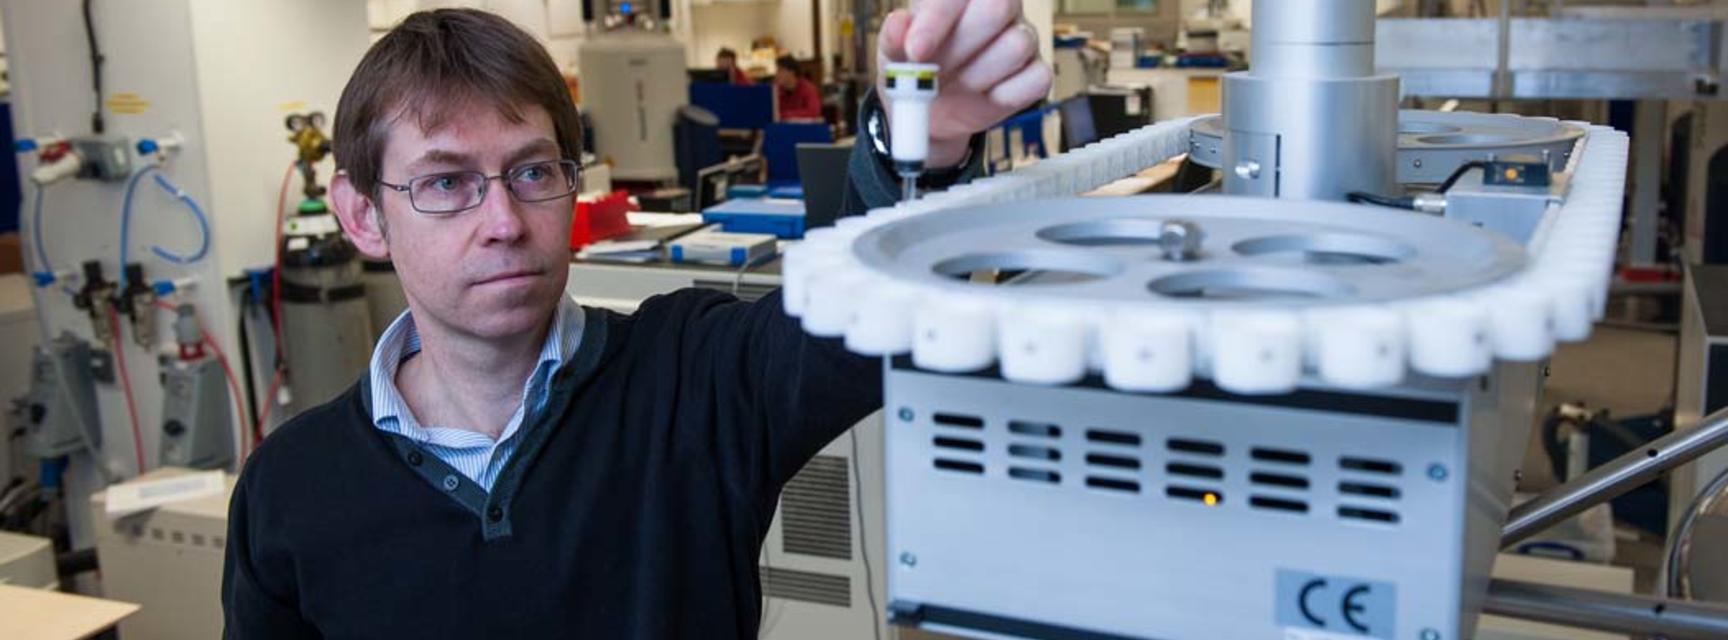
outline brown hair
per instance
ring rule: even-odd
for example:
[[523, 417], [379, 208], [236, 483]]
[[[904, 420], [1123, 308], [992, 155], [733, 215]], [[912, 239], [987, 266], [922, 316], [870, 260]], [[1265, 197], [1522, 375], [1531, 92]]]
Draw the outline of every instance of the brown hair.
[[579, 159], [582, 132], [579, 117], [560, 72], [543, 46], [530, 35], [498, 15], [470, 9], [443, 9], [412, 13], [368, 50], [343, 90], [337, 109], [332, 140], [334, 158], [338, 169], [346, 172], [358, 191], [369, 194], [376, 193], [389, 126], [400, 117], [412, 117], [423, 130], [433, 131], [475, 105], [490, 105], [511, 122], [522, 123], [524, 106], [541, 106], [550, 117], [563, 158]]

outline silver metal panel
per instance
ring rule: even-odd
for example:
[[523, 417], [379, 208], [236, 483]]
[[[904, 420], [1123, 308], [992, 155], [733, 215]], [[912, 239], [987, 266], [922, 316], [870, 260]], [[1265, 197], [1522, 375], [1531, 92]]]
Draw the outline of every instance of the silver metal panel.
[[[1098, 632], [1162, 638], [1277, 637], [1280, 600], [1276, 577], [1280, 569], [1396, 585], [1395, 637], [1463, 638], [1480, 595], [1464, 592], [1486, 585], [1487, 562], [1478, 562], [1466, 533], [1482, 537], [1491, 558], [1512, 480], [1505, 463], [1521, 451], [1519, 428], [1496, 431], [1489, 417], [1506, 408], [1491, 397], [1501, 391], [1470, 381], [1396, 391], [1396, 398], [1460, 402], [1456, 425], [1351, 413], [1351, 402], [1305, 409], [1233, 401], [1229, 398], [1132, 395], [1094, 388], [1021, 386], [986, 377], [954, 377], [894, 369], [888, 374], [887, 423], [890, 599], [898, 603], [919, 603]], [[1342, 456], [1359, 456], [1399, 464], [1395, 476], [1340, 468]], [[1398, 490], [1397, 500], [1340, 493], [1340, 482], [1382, 484]], [[1395, 511], [1398, 521], [1392, 524], [1340, 518], [1340, 506]], [[1171, 437], [1216, 443], [1223, 451], [1213, 457], [1167, 446]], [[1269, 472], [1305, 478], [1306, 489], [1256, 483], [1252, 474]], [[1309, 464], [1270, 461], [1253, 455], [1257, 447], [1307, 454]], [[1189, 486], [1216, 492], [1218, 504], [1172, 498], [1166, 492]], [[1254, 496], [1306, 504], [1305, 514], [1249, 505]], [[1183, 475], [1169, 464], [1217, 467], [1223, 477], [1211, 480]], [[980, 428], [941, 424], [937, 411], [979, 417]], [[937, 458], [959, 463], [982, 465], [980, 474], [936, 468]], [[1138, 469], [1094, 464], [1100, 455], [1137, 459]], [[1009, 427], [1014, 421], [1057, 426], [1056, 438], [1040, 437], [1036, 429]], [[1096, 478], [1137, 483], [1138, 492], [1115, 490], [1088, 481]], [[936, 441], [937, 437], [982, 442], [979, 452]], [[1095, 440], [1088, 432], [1103, 429], [1119, 434], [1114, 442]], [[1485, 454], [1488, 463], [1476, 465], [1465, 452]], [[1036, 448], [1057, 450], [1056, 460]], [[1506, 395], [1529, 393], [1528, 384]]]
[[1400, 73], [1413, 69], [1484, 69], [1491, 72], [1496, 67], [1497, 22], [1492, 19], [1405, 19], [1383, 18], [1376, 22], [1375, 55], [1377, 67], [1382, 70], [1395, 70]]
[[1377, 23], [1376, 58], [1379, 70], [1401, 76], [1405, 95], [1464, 97], [1547, 98], [1724, 98], [1719, 89], [1724, 63], [1723, 22], [1705, 19], [1565, 19], [1522, 18], [1512, 20], [1508, 55], [1509, 95], [1498, 95], [1494, 83], [1499, 42], [1496, 19], [1382, 19]]
[[164, 465], [208, 469], [225, 468], [233, 458], [233, 424], [228, 386], [219, 363], [213, 356], [198, 361], [174, 363], [162, 368], [162, 381], [164, 392], [160, 464]]
[[[1555, 71], [1699, 71], [1715, 66], [1716, 41], [1720, 36], [1719, 23], [1696, 20], [1555, 20], [1540, 18], [1516, 18], [1511, 21], [1509, 68], [1514, 71], [1534, 70]], [[1400, 71], [1416, 69], [1479, 69], [1491, 71], [1495, 67], [1498, 27], [1496, 19], [1382, 19], [1377, 22], [1376, 61], [1382, 71]]]
[[[1711, 360], [1724, 352], [1722, 345], [1728, 335], [1713, 332], [1712, 322], [1717, 321], [1723, 296], [1728, 293], [1728, 266], [1687, 264], [1682, 290], [1681, 323], [1676, 366], [1676, 386], [1674, 424], [1676, 430], [1694, 429], [1714, 407], [1709, 407], [1712, 386], [1726, 383], [1711, 379], [1711, 370], [1722, 365]], [[1719, 474], [1728, 472], [1728, 450], [1718, 450], [1673, 471], [1670, 477], [1670, 496], [1669, 525], [1674, 526], [1693, 500]]]

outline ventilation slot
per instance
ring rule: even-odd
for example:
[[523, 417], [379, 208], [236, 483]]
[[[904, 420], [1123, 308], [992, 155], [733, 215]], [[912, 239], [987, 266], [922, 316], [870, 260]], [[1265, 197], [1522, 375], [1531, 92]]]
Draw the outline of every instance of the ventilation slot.
[[1054, 471], [1048, 470], [1018, 467], [1010, 467], [1008, 474], [1012, 478], [1022, 480], [1041, 482], [1053, 484], [1060, 484], [1060, 474]]
[[981, 463], [966, 461], [939, 458], [934, 460], [934, 467], [941, 470], [974, 474], [982, 474], [984, 471], [984, 467]]
[[1390, 499], [1397, 499], [1401, 496], [1399, 488], [1389, 486], [1352, 482], [1340, 482], [1338, 489], [1341, 494]]
[[1254, 484], [1293, 489], [1308, 489], [1309, 481], [1304, 477], [1282, 474], [1262, 472], [1251, 473], [1250, 480]]
[[841, 607], [850, 607], [852, 601], [849, 576], [818, 573], [778, 567], [764, 566], [761, 570], [761, 580], [764, 596]]
[[1251, 455], [1254, 460], [1265, 462], [1296, 465], [1308, 465], [1311, 460], [1310, 455], [1304, 452], [1280, 449], [1256, 447], [1252, 449]]
[[1173, 499], [1188, 500], [1203, 503], [1213, 507], [1223, 503], [1223, 495], [1218, 491], [1173, 485], [1166, 488], [1165, 495]]
[[1136, 458], [1096, 453], [1087, 454], [1086, 461], [1089, 465], [1131, 470], [1138, 470], [1141, 466], [1140, 460]]
[[1390, 475], [1396, 475], [1401, 473], [1401, 465], [1396, 462], [1385, 460], [1346, 456], [1340, 459], [1340, 467], [1345, 470]]
[[1221, 468], [1213, 466], [1182, 463], [1170, 463], [1165, 467], [1167, 474], [1216, 480], [1223, 478], [1224, 474]]
[[1339, 506], [1338, 515], [1342, 518], [1362, 520], [1387, 524], [1395, 524], [1400, 520], [1397, 513], [1389, 511], [1349, 506]]
[[1095, 443], [1130, 446], [1137, 446], [1141, 444], [1141, 438], [1138, 434], [1127, 432], [1098, 429], [1091, 429], [1086, 432], [1087, 440]]
[[937, 447], [942, 448], [976, 452], [983, 451], [984, 447], [984, 443], [978, 440], [962, 438], [946, 437], [938, 436], [933, 439], [933, 444]]
[[1307, 513], [1308, 505], [1302, 501], [1254, 495], [1249, 500], [1251, 508], [1273, 510], [1294, 513]]
[[1173, 452], [1210, 456], [1222, 456], [1225, 450], [1223, 445], [1215, 442], [1187, 439], [1173, 438], [1168, 440], [1166, 444], [1168, 449]]
[[1015, 420], [1009, 422], [1008, 428], [1011, 433], [1024, 436], [1050, 438], [1058, 438], [1062, 435], [1060, 427], [1054, 424]]
[[1008, 450], [1011, 456], [1038, 460], [1053, 461], [1059, 461], [1061, 457], [1059, 450], [1048, 447], [1018, 444], [1011, 444]]
[[975, 429], [982, 429], [984, 425], [984, 421], [981, 417], [967, 415], [937, 412], [933, 416], [933, 420], [937, 425], [962, 428]]
[[1140, 489], [1139, 483], [1132, 480], [1105, 477], [1089, 476], [1086, 480], [1086, 486], [1097, 489], [1134, 493], [1138, 493]]
[[717, 291], [734, 295], [741, 300], [747, 302], [753, 302], [780, 288], [778, 285], [770, 285], [736, 282], [730, 278], [723, 280], [698, 279], [692, 282], [693, 288]]
[[816, 456], [787, 483], [783, 491], [781, 503], [782, 525], [782, 548], [785, 553], [848, 560], [852, 559], [851, 509], [848, 460], [838, 456]]

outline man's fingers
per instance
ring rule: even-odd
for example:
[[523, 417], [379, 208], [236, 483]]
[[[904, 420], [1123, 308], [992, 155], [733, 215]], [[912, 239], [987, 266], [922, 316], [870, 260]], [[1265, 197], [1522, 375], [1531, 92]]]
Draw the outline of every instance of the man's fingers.
[[1031, 104], [1047, 95], [1053, 79], [1049, 67], [1043, 64], [1033, 62], [1022, 67], [1019, 71], [990, 90], [988, 95], [993, 102], [1008, 109], [1010, 113]]
[[996, 40], [1006, 34], [1005, 30], [1018, 23], [1021, 5], [1020, 0], [971, 0], [966, 3], [957, 25], [948, 40], [936, 54], [936, 60], [946, 68], [962, 68]]
[[949, 37], [967, 4], [966, 0], [921, 0], [913, 10], [912, 21], [905, 39], [905, 51], [908, 60], [915, 62], [929, 62], [934, 60], [943, 44]]
[[954, 81], [962, 88], [982, 93], [989, 91], [999, 83], [1018, 72], [1037, 55], [1036, 41], [1030, 28], [1018, 23], [1013, 27], [1005, 30], [968, 64], [961, 68]]
[[912, 22], [912, 16], [904, 9], [896, 9], [884, 18], [879, 36], [878, 47], [878, 53], [883, 59], [893, 62], [903, 62], [907, 60], [906, 45], [907, 35]]

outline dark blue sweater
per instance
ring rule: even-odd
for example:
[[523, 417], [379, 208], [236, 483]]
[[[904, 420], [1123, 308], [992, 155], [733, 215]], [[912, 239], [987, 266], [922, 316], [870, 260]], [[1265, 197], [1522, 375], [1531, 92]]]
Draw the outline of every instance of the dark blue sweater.
[[224, 598], [230, 637], [433, 638], [745, 638], [754, 636], [759, 614], [757, 559], [782, 485], [825, 444], [880, 405], [880, 362], [848, 354], [836, 342], [809, 338], [780, 309], [778, 293], [750, 305], [721, 294], [688, 290], [648, 300], [633, 317], [592, 310], [578, 352], [555, 376], [551, 408], [527, 436], [489, 496], [467, 482], [450, 492], [438, 481], [448, 472], [434, 456], [372, 426], [365, 383], [290, 422], [267, 439], [247, 466], [233, 496]]

